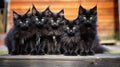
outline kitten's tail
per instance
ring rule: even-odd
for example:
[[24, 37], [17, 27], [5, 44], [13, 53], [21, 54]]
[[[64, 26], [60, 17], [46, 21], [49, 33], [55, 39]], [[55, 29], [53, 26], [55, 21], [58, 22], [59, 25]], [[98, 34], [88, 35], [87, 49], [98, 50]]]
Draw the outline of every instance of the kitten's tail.
[[108, 49], [101, 45], [99, 45], [94, 48], [95, 53], [104, 53], [108, 51]]
[[12, 46], [11, 43], [8, 38], [9, 37], [5, 37], [4, 42], [4, 43], [8, 50], [8, 53], [9, 55], [12, 50]]

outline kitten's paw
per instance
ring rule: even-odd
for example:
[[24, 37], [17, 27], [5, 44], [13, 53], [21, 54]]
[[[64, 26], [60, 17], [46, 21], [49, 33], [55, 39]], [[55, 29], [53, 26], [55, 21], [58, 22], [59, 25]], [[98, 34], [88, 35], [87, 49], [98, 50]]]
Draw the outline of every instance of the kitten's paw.
[[57, 55], [59, 55], [61, 52], [58, 50], [57, 49], [54, 53]]
[[69, 52], [65, 52], [64, 55], [66, 56], [70, 56], [70, 53]]
[[82, 56], [86, 56], [87, 54], [87, 52], [83, 51], [84, 52], [80, 52], [81, 57]]
[[52, 51], [48, 51], [47, 53], [48, 55], [52, 55], [54, 53]]
[[23, 55], [27, 55], [28, 54], [27, 50], [24, 50], [20, 53]]
[[42, 49], [38, 51], [38, 54], [41, 55], [45, 55], [44, 49], [43, 51]]
[[32, 55], [36, 55], [37, 54], [36, 50], [31, 50], [30, 54]]
[[91, 51], [88, 52], [88, 55], [95, 55], [95, 52], [91, 50]]
[[78, 54], [76, 52], [72, 52], [71, 56], [72, 55], [73, 56], [77, 56]]
[[17, 50], [12, 50], [10, 53], [10, 55], [18, 55], [18, 54]]

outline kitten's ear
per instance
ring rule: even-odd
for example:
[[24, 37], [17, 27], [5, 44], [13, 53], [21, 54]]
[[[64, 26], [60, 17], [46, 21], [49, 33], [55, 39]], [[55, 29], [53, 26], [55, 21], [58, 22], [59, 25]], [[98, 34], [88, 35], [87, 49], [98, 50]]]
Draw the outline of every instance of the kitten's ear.
[[64, 16], [64, 9], [62, 9], [59, 13], [60, 16]]
[[13, 12], [13, 19], [18, 19], [18, 18], [20, 15], [14, 11]]
[[83, 13], [84, 11], [85, 13], [85, 10], [80, 4], [79, 9], [79, 15]]
[[69, 20], [66, 19], [65, 22], [66, 26], [67, 25], [69, 24]]
[[24, 14], [27, 15], [28, 17], [31, 16], [32, 12], [31, 13], [30, 7], [27, 12]]
[[67, 25], [68, 24], [68, 20], [64, 17], [64, 21], [63, 19], [64, 23], [64, 25]]
[[32, 10], [32, 14], [34, 15], [38, 12], [35, 6], [34, 5], [33, 3]]
[[49, 6], [44, 10], [50, 10], [50, 6]]
[[52, 14], [52, 12], [50, 10], [49, 6], [45, 9], [44, 14], [47, 16]]
[[43, 11], [46, 12], [50, 11], [50, 6], [49, 6]]
[[98, 13], [97, 12], [97, 5], [91, 9], [91, 12], [94, 14]]
[[75, 24], [77, 24], [78, 26], [79, 22], [79, 18], [77, 18], [74, 20]]

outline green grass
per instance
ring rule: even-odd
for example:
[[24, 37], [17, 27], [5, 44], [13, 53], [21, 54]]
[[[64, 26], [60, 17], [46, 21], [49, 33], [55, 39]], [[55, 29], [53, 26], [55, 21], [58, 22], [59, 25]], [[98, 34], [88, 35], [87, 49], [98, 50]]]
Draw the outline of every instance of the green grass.
[[105, 54], [120, 54], [120, 50], [108, 50], [110, 51], [105, 52]]
[[0, 51], [0, 55], [4, 55], [8, 54], [8, 51]]
[[113, 34], [111, 35], [102, 37], [103, 40], [112, 40], [116, 39], [116, 38], [115, 34]]

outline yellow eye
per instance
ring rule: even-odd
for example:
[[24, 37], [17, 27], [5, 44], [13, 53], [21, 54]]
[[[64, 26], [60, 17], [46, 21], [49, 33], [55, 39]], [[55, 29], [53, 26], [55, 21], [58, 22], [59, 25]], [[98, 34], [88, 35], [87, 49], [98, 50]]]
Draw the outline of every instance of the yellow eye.
[[41, 19], [41, 21], [44, 21], [44, 19]]
[[86, 20], [86, 17], [84, 17], [82, 18]]
[[60, 22], [60, 20], [57, 20], [57, 22]]
[[18, 23], [23, 23], [21, 21]]
[[69, 27], [66, 28], [69, 29]]
[[90, 17], [90, 20], [94, 19], [92, 18], [94, 17]]
[[27, 24], [29, 21], [26, 21]]
[[73, 29], [76, 29], [76, 27], [73, 27]]
[[54, 20], [51, 20], [51, 22], [54, 22]]
[[37, 18], [34, 20], [38, 21], [40, 19]]

